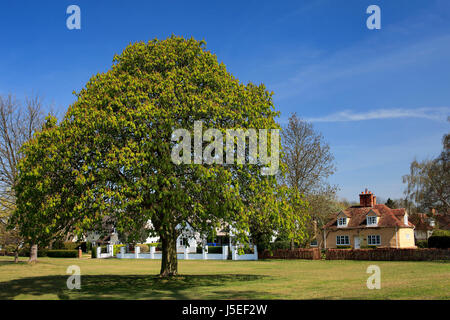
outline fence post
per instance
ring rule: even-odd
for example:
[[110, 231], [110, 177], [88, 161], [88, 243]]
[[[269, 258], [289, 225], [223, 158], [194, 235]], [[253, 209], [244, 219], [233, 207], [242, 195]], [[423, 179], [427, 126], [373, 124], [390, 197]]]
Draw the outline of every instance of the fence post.
[[257, 247], [258, 246], [254, 245], [254, 259], [257, 260], [258, 260], [258, 256]]
[[109, 256], [113, 257], [114, 252], [114, 248], [112, 244], [111, 244], [107, 246], [107, 250], [109, 254]]
[[232, 260], [237, 260], [237, 253], [236, 246], [232, 246]]
[[136, 245], [135, 248], [135, 259], [139, 259], [140, 247]]
[[207, 260], [208, 249], [207, 246], [202, 246], [202, 258], [203, 260]]
[[155, 247], [154, 246], [150, 246], [150, 259], [154, 259]]
[[125, 257], [125, 249], [127, 248], [123, 247], [120, 247], [120, 257], [118, 255], [118, 258], [123, 258]]
[[223, 246], [222, 249], [222, 258], [223, 260], [227, 260], [228, 258], [228, 246]]
[[101, 258], [101, 247], [99, 246], [96, 248], [97, 252], [97, 258]]
[[188, 247], [186, 246], [184, 246], [184, 260], [188, 260]]

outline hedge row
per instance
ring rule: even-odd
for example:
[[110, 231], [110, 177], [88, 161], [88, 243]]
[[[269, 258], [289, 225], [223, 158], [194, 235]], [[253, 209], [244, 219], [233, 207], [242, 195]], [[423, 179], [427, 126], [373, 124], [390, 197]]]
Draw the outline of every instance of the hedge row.
[[48, 257], [65, 258], [77, 258], [78, 256], [78, 251], [76, 250], [49, 250], [47, 251], [47, 255]]
[[[78, 256], [78, 251], [76, 250], [56, 250], [42, 249], [38, 249], [38, 257], [58, 257], [73, 258], [77, 258]], [[19, 250], [19, 256], [22, 257], [29, 257], [30, 255], [30, 249], [26, 248]], [[1, 254], [0, 255], [13, 256], [15, 255], [14, 251], [10, 251], [2, 250]]]
[[415, 249], [377, 248], [379, 249], [350, 249], [346, 250], [338, 249], [326, 249], [326, 260], [358, 260], [381, 261], [421, 261], [444, 260], [450, 260], [450, 249], [437, 249], [433, 248]]
[[[261, 259], [298, 259], [321, 260], [321, 254], [320, 249], [316, 248], [305, 249], [303, 248], [297, 248], [292, 250], [288, 249], [283, 249], [267, 250], [267, 249], [262, 252], [259, 257]], [[343, 251], [342, 249], [338, 251]]]
[[428, 240], [428, 247], [431, 248], [435, 248], [446, 249], [450, 248], [450, 236], [433, 235], [435, 234], [433, 232], [433, 234]]

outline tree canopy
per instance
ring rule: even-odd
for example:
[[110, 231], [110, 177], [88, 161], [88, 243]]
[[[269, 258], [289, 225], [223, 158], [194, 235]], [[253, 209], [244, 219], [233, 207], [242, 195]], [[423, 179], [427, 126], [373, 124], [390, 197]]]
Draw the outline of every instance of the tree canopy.
[[[250, 164], [185, 163], [175, 164], [171, 159], [171, 151], [180, 141], [173, 141], [173, 131], [180, 128], [193, 132], [195, 121], [201, 121], [204, 128], [214, 128], [225, 134], [225, 129], [279, 129], [274, 118], [278, 115], [273, 106], [272, 95], [263, 85], [243, 84], [228, 72], [224, 64], [217, 61], [217, 57], [205, 49], [205, 42], [173, 36], [166, 39], [130, 44], [121, 54], [114, 57], [112, 68], [107, 72], [95, 75], [77, 95], [77, 100], [69, 109], [61, 123], [57, 125], [50, 119], [44, 131], [24, 147], [25, 158], [20, 168], [19, 181], [20, 205], [15, 213], [17, 221], [22, 222], [23, 230], [28, 236], [39, 235], [33, 240], [45, 242], [46, 237], [41, 234], [70, 230], [79, 235], [94, 230], [100, 230], [105, 219], [113, 223], [118, 233], [127, 234], [129, 241], [137, 240], [147, 222], [151, 219], [153, 231], [161, 237], [163, 251], [161, 276], [177, 275], [176, 237], [189, 225], [196, 231], [204, 234], [226, 222], [232, 227], [238, 240], [244, 241], [248, 238], [249, 221], [255, 210], [244, 205], [254, 201], [242, 184], [249, 183], [262, 195], [275, 195], [276, 177], [261, 175], [262, 163]], [[292, 220], [296, 213], [293, 206], [284, 207], [289, 213], [278, 215], [279, 219]], [[42, 225], [44, 230], [32, 229], [31, 225]]]

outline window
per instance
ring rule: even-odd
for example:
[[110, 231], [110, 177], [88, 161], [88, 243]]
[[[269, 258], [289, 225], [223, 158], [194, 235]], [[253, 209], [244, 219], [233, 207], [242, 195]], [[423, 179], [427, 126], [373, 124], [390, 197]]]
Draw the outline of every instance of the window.
[[350, 245], [349, 236], [343, 235], [345, 236], [337, 236], [336, 239], [336, 244], [339, 245]]
[[369, 235], [368, 238], [368, 245], [380, 245], [381, 243], [381, 239], [380, 235]]
[[377, 225], [377, 217], [375, 216], [368, 216], [367, 219], [367, 225]]
[[347, 218], [343, 217], [345, 218], [338, 218], [338, 226], [346, 226], [347, 224]]
[[310, 242], [310, 246], [318, 246], [317, 240], [313, 240]]

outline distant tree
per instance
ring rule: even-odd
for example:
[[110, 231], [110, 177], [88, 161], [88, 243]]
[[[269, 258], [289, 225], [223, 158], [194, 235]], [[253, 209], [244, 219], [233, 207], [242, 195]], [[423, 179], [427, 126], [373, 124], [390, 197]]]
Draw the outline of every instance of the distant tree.
[[296, 243], [301, 243], [308, 239], [308, 223], [310, 222], [309, 207], [303, 196], [296, 189], [289, 188], [285, 185], [276, 185], [271, 188], [268, 186], [263, 190], [253, 189], [256, 191], [249, 197], [250, 201], [244, 201], [246, 207], [249, 212], [249, 228], [252, 241], [261, 249], [267, 247], [273, 238], [282, 235]]
[[[282, 133], [283, 161], [286, 166], [286, 174], [284, 180], [289, 187], [304, 195], [307, 200], [312, 203], [309, 212], [310, 216], [322, 223], [330, 213], [331, 209], [334, 205], [330, 199], [334, 197], [336, 188], [329, 185], [326, 180], [329, 176], [335, 172], [334, 157], [331, 153], [329, 145], [325, 142], [322, 135], [314, 130], [313, 125], [301, 119], [300, 120], [295, 113], [290, 116], [287, 126], [284, 127]], [[291, 248], [294, 248], [294, 240], [291, 238]]]
[[287, 185], [298, 190], [300, 194], [308, 194], [321, 189], [327, 184], [325, 180], [335, 172], [334, 157], [331, 153], [329, 145], [324, 140], [322, 135], [314, 130], [312, 124], [302, 120], [294, 113], [290, 116], [287, 126], [283, 128], [282, 135], [282, 143], [284, 156], [283, 160], [287, 166], [286, 177]]
[[79, 190], [80, 186], [67, 178], [74, 175], [72, 168], [63, 162], [63, 153], [69, 150], [64, 151], [59, 148], [63, 143], [65, 138], [61, 133], [56, 123], [56, 117], [48, 116], [41, 131], [37, 132], [34, 137], [24, 144], [22, 149], [24, 156], [18, 164], [18, 176], [14, 189], [16, 196], [16, 208], [12, 214], [10, 226], [17, 226], [21, 237], [30, 245], [30, 262], [37, 262], [38, 247], [49, 245], [51, 241], [64, 239], [71, 231], [76, 216], [70, 214], [68, 210], [80, 194]]
[[9, 226], [12, 213], [16, 207], [16, 193], [13, 191], [17, 183], [18, 175], [18, 165], [24, 155], [21, 149], [25, 142], [29, 141], [33, 136], [35, 132], [41, 129], [44, 119], [44, 110], [43, 99], [38, 95], [27, 97], [23, 103], [15, 99], [11, 93], [5, 96], [0, 96], [0, 241], [5, 244], [15, 245], [15, 261], [18, 262], [18, 251], [20, 246], [23, 242], [16, 225]]
[[395, 202], [390, 198], [388, 198], [385, 204], [387, 206], [392, 209], [396, 208], [397, 207]]
[[309, 238], [308, 241], [311, 241], [316, 236], [318, 231], [328, 222], [332, 215], [338, 212], [347, 208], [347, 207], [340, 202], [337, 198], [337, 188], [335, 187], [326, 186], [324, 189], [315, 190], [315, 191], [307, 195], [307, 200], [309, 207], [308, 211], [314, 223], [309, 224], [308, 233]]
[[430, 208], [435, 208], [440, 212], [450, 214], [450, 133], [443, 136], [443, 150], [439, 156], [435, 159], [422, 161], [422, 162], [415, 160], [410, 164], [410, 174], [403, 176], [403, 182], [407, 184], [405, 192], [407, 198], [406, 199], [415, 203], [421, 211], [426, 211]]

